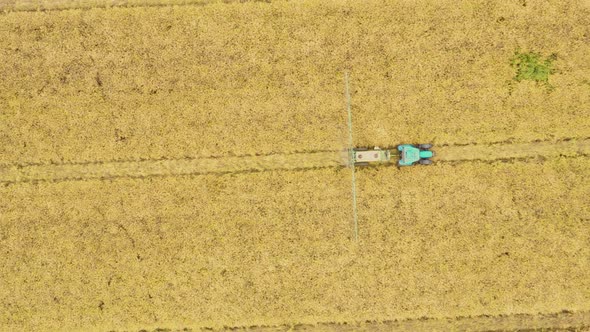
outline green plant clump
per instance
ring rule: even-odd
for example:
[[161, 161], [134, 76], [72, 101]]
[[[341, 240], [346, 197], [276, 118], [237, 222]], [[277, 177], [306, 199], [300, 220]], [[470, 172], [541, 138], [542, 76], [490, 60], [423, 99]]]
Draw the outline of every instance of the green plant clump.
[[519, 82], [523, 80], [530, 80], [543, 83], [548, 84], [549, 75], [555, 71], [552, 68], [553, 61], [557, 60], [557, 55], [554, 53], [552, 54], [544, 60], [542, 60], [541, 54], [533, 52], [521, 53], [517, 51], [511, 61], [511, 66], [516, 67], [516, 73], [514, 79], [515, 81]]

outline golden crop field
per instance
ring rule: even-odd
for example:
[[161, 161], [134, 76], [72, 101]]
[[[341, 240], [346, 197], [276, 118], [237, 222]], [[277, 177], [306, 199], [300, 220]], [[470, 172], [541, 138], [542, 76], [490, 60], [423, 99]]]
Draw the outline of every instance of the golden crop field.
[[8, 250], [1, 278], [5, 283], [2, 322], [8, 326], [125, 329], [148, 327], [273, 325], [277, 324], [377, 320], [400, 318], [468, 316], [587, 310], [590, 287], [588, 215], [590, 211], [586, 199], [590, 184], [586, 176], [590, 166], [585, 158], [559, 158], [539, 164], [522, 162], [489, 164], [470, 163], [398, 170], [394, 168], [359, 170], [360, 242], [352, 242], [349, 171], [328, 169], [305, 172], [263, 172], [245, 175], [177, 177], [48, 183], [3, 187], [3, 245]]
[[[0, 70], [6, 78], [1, 81], [3, 142], [0, 163], [52, 162], [266, 153], [339, 149], [347, 142], [343, 71], [350, 70], [356, 144], [363, 145], [387, 145], [408, 141], [432, 141], [437, 144], [533, 140], [589, 137], [588, 111], [590, 107], [588, 49], [590, 20], [587, 8], [567, 3], [531, 3], [526, 7], [507, 0], [501, 4], [446, 1], [431, 5], [369, 1], [360, 4], [312, 1], [278, 3], [215, 4], [199, 6], [94, 9], [41, 12], [13, 12], [2, 15]], [[516, 71], [508, 63], [516, 49], [557, 54], [556, 71], [551, 77], [552, 92], [532, 81], [509, 84]], [[85, 144], [72, 144], [73, 140], [83, 140]]]
[[[241, 328], [266, 331], [446, 330], [590, 329], [590, 20], [590, 4], [586, 1], [487, 0], [469, 1], [317, 1], [101, 0], [67, 1], [0, 0], [0, 330], [160, 330]], [[391, 147], [404, 143], [435, 143], [435, 165], [399, 168], [385, 165], [356, 169], [358, 241], [355, 237], [351, 171], [347, 164], [348, 133], [345, 73], [349, 73], [354, 145]]]

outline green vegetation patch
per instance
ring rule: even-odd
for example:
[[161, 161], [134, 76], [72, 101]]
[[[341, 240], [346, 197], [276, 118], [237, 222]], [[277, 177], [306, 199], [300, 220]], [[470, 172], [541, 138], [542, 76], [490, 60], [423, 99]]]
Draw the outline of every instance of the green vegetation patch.
[[557, 54], [553, 53], [548, 57], [543, 60], [541, 54], [533, 52], [521, 53], [520, 51], [516, 51], [514, 56], [511, 60], [511, 66], [516, 67], [516, 73], [514, 79], [515, 81], [519, 82], [523, 80], [530, 80], [543, 83], [548, 84], [549, 75], [554, 71], [552, 67], [553, 61], [557, 60]]

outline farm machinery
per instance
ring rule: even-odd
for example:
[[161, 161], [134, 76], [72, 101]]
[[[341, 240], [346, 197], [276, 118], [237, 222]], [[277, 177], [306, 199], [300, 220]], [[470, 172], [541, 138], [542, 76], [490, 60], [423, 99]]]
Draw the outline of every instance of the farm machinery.
[[395, 150], [382, 149], [378, 147], [374, 147], [373, 149], [365, 148], [354, 148], [352, 151], [352, 161], [354, 166], [367, 166], [371, 164], [390, 163], [395, 155], [395, 153], [399, 153], [397, 164], [399, 166], [409, 166], [417, 164], [424, 165], [429, 165], [433, 163], [431, 159], [435, 154], [433, 150], [431, 152], [432, 144], [420, 144], [416, 145], [408, 144], [397, 145]]

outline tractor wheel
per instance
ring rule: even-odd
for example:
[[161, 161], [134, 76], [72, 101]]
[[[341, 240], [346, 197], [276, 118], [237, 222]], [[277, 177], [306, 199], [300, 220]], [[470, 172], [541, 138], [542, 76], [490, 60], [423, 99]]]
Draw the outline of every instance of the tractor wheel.
[[356, 165], [354, 166], [364, 167], [369, 166], [369, 163], [367, 162], [358, 162], [354, 164]]
[[431, 144], [421, 144], [420, 143], [419, 148], [423, 150], [427, 150], [431, 148], [432, 148], [433, 145]]
[[418, 162], [422, 165], [431, 165], [432, 163], [432, 161], [428, 159], [422, 159]]

